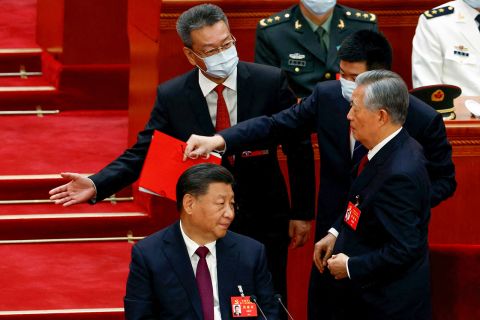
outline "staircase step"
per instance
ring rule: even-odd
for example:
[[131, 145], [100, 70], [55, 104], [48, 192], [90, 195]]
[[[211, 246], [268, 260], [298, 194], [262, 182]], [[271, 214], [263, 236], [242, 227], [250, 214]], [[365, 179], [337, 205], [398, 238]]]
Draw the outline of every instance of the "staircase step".
[[[7, 201], [16, 201], [20, 200], [22, 201], [29, 200], [33, 201], [38, 200], [45, 200], [49, 198], [48, 192], [52, 189], [68, 182], [68, 181], [64, 179], [58, 174], [43, 175], [8, 175], [0, 176], [0, 190], [3, 190], [0, 194], [0, 205], [4, 204]], [[119, 198], [132, 197], [132, 191], [131, 187], [128, 187], [114, 195]], [[82, 174], [88, 176], [92, 174]]]
[[[85, 173], [96, 172], [120, 155], [127, 146], [128, 122], [128, 111], [94, 110], [89, 111], [65, 111], [58, 114], [41, 117], [35, 116], [0, 116], [0, 135], [2, 139], [2, 157], [0, 157], [0, 176], [12, 176], [56, 174], [63, 172], [74, 172]], [[48, 192], [48, 186], [43, 190]]]
[[42, 48], [10, 48], [6, 49], [0, 49], [0, 74], [5, 73], [20, 72], [21, 69], [27, 72], [42, 72], [42, 66], [41, 60]]
[[56, 320], [70, 319], [85, 320], [97, 320], [123, 319], [123, 300], [132, 244], [126, 241], [101, 241], [93, 242], [77, 241], [66, 243], [40, 243], [0, 245], [0, 254], [2, 258], [0, 281], [2, 288], [0, 295], [0, 319], [35, 320], [43, 319]]
[[125, 237], [129, 234], [136, 236], [145, 236], [161, 228], [148, 213], [145, 207], [132, 201], [126, 201], [117, 203], [103, 202], [94, 205], [82, 204], [66, 207], [51, 203], [37, 204], [0, 205], [0, 243], [31, 239], [61, 239], [72, 238]]
[[0, 110], [11, 110], [12, 107], [21, 109], [30, 108], [33, 106], [51, 106], [57, 104], [58, 92], [57, 88], [54, 86], [42, 76], [36, 77], [27, 77], [26, 79], [19, 77], [0, 77]]

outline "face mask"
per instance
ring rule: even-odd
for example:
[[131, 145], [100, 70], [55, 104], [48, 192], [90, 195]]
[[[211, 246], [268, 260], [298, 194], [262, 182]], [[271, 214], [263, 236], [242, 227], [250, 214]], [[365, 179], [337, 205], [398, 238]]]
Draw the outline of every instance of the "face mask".
[[464, 2], [473, 8], [476, 8], [474, 9], [480, 8], [480, 0], [464, 0]]
[[342, 96], [349, 102], [351, 102], [351, 99], [353, 91], [355, 90], [357, 86], [355, 82], [347, 80], [342, 77], [340, 77], [341, 86], [342, 92]]
[[233, 72], [239, 61], [236, 49], [237, 48], [233, 45], [228, 49], [220, 52], [214, 55], [205, 58], [201, 58], [204, 62], [208, 70], [203, 70], [209, 75], [216, 78], [226, 78]]
[[336, 2], [336, 0], [302, 0], [302, 2], [306, 8], [316, 15], [322, 15], [329, 11], [329, 10], [335, 6]]

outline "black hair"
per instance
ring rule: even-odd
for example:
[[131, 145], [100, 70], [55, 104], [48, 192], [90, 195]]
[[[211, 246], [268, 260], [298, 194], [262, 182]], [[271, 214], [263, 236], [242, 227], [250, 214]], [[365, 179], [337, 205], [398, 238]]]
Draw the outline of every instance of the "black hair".
[[203, 4], [192, 7], [181, 14], [177, 21], [176, 26], [177, 32], [181, 39], [183, 43], [186, 47], [191, 48], [192, 46], [191, 32], [202, 28], [206, 26], [211, 26], [221, 21], [225, 22], [228, 28], [228, 20], [222, 9], [216, 5], [212, 4]]
[[367, 70], [376, 70], [380, 69], [391, 70], [392, 62], [392, 49], [389, 42], [383, 34], [374, 31], [366, 30], [360, 30], [350, 35], [344, 39], [338, 51], [338, 55], [339, 59], [349, 62], [366, 62]]
[[196, 196], [207, 194], [209, 185], [213, 183], [223, 183], [233, 185], [234, 179], [231, 173], [225, 168], [219, 165], [208, 163], [195, 165], [184, 171], [178, 180], [176, 186], [176, 200], [177, 210], [180, 212], [183, 206], [183, 198], [185, 194], [190, 194]]

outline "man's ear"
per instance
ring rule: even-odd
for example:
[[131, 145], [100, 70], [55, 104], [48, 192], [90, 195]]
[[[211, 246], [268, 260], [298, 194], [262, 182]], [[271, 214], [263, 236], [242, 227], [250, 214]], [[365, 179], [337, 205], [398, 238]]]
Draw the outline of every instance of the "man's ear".
[[183, 47], [183, 51], [186, 57], [190, 63], [191, 65], [196, 66], [196, 63], [194, 55], [190, 48], [186, 47]]
[[196, 199], [193, 195], [189, 194], [185, 194], [182, 201], [184, 211], [189, 215], [191, 215], [193, 211], [194, 206], [196, 201]]
[[386, 110], [384, 109], [380, 109], [379, 112], [379, 120], [383, 126], [384, 125], [387, 124], [390, 120], [390, 116]]

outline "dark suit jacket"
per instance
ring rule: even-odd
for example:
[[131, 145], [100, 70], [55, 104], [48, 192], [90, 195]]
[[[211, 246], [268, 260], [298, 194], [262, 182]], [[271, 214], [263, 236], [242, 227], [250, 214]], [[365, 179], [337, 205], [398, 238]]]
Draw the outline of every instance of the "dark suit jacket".
[[[351, 183], [351, 177], [350, 173], [354, 165], [351, 160], [349, 134], [349, 122], [346, 117], [350, 107], [348, 102], [342, 97], [340, 81], [327, 81], [318, 84], [312, 94], [298, 105], [275, 115], [271, 117], [263, 117], [245, 122], [234, 128], [226, 130], [221, 133], [227, 143], [227, 148], [233, 149], [244, 147], [251, 141], [265, 139], [274, 141], [282, 139], [299, 129], [308, 129], [317, 133], [320, 152], [320, 189], [319, 187], [316, 239], [324, 237], [329, 229], [339, 216], [343, 216], [348, 193]], [[456, 187], [454, 163], [452, 161], [452, 149], [447, 139], [445, 127], [442, 117], [432, 108], [411, 95], [407, 119], [404, 126], [408, 133], [422, 145], [428, 162], [427, 167], [432, 185], [431, 203], [432, 207], [452, 195]]]
[[[152, 319], [193, 320], [202, 320], [201, 302], [188, 252], [180, 231], [179, 222], [176, 223], [152, 235], [137, 243], [132, 250], [132, 258], [125, 299], [125, 313], [128, 320]], [[274, 300], [270, 273], [268, 272], [264, 246], [255, 240], [229, 231], [224, 238], [218, 239], [216, 243], [218, 287], [220, 308], [223, 319], [232, 319], [231, 296], [239, 296], [237, 285], [242, 285], [245, 295], [256, 295], [258, 302], [269, 319], [278, 319], [278, 305]]]
[[[237, 219], [247, 219], [251, 228], [255, 228], [253, 221], [269, 221], [271, 225], [272, 219], [286, 221], [290, 219], [310, 220], [314, 217], [314, 179], [310, 173], [313, 168], [313, 153], [309, 143], [290, 140], [284, 145], [288, 158], [292, 198], [292, 211], [290, 207], [286, 185], [277, 160], [277, 144], [260, 144], [253, 147], [257, 149], [269, 149], [269, 155], [244, 158], [241, 151], [252, 150], [252, 145], [237, 153], [234, 167], [230, 168], [236, 179], [235, 191]], [[158, 130], [181, 140], [185, 141], [193, 134], [212, 136], [215, 132], [206, 103], [198, 82], [198, 68], [158, 86], [156, 102], [145, 130], [139, 133], [136, 144], [101, 171], [91, 177], [97, 188], [97, 201], [107, 197], [138, 179], [150, 143], [153, 130]], [[289, 107], [295, 102], [295, 97], [289, 88], [285, 77], [279, 69], [250, 63], [239, 62], [237, 72], [237, 85], [238, 95], [237, 112], [238, 122], [262, 115], [270, 115]]]
[[[428, 251], [428, 224], [430, 216], [430, 184], [425, 166], [426, 162], [421, 146], [403, 129], [376, 154], [354, 181], [349, 191], [348, 200], [355, 204], [358, 198], [358, 207], [361, 211], [356, 230], [350, 229], [341, 216], [335, 228], [340, 231], [334, 249], [333, 254], [343, 253], [350, 257], [348, 264], [351, 280], [345, 279], [339, 285], [339, 293], [344, 293], [343, 302], [351, 301], [353, 305], [343, 304], [344, 311], [349, 312], [353, 310], [356, 318], [365, 319], [418, 319], [426, 320], [431, 317]], [[342, 308], [340, 303], [338, 309]]]

